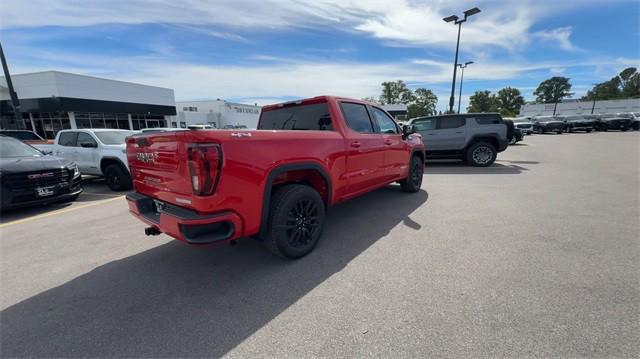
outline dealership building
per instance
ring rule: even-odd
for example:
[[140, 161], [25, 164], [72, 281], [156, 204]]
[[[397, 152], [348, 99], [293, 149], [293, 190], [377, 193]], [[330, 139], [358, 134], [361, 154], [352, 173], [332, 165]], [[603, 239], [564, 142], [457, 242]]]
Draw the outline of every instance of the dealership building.
[[214, 100], [188, 101], [176, 102], [177, 115], [170, 118], [171, 126], [185, 128], [190, 125], [210, 125], [215, 128], [224, 128], [230, 126], [245, 126], [250, 129], [255, 129], [259, 118], [261, 107], [256, 105], [252, 105], [230, 102], [219, 99]]
[[535, 116], [552, 115], [597, 114], [640, 112], [640, 99], [626, 99], [622, 100], [583, 101], [573, 100], [569, 100], [557, 103], [543, 104], [526, 104], [521, 107], [520, 112], [520, 116], [532, 117]]
[[19, 97], [22, 119], [16, 120], [5, 78], [0, 76], [0, 129], [26, 129], [33, 130], [45, 139], [52, 139], [60, 129], [100, 128], [137, 129], [153, 127], [167, 127], [169, 118], [176, 115], [174, 91], [171, 89], [56, 71], [47, 71], [34, 73], [18, 74], [11, 77], [15, 91]]

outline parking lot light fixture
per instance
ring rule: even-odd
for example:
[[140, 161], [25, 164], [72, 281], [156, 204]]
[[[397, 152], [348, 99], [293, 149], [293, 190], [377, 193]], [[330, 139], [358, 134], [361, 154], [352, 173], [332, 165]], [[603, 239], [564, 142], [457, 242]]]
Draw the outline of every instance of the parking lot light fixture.
[[458, 30], [454, 63], [453, 73], [452, 86], [449, 104], [449, 112], [453, 114], [453, 108], [455, 101], [455, 85], [457, 72], [460, 37], [461, 27], [462, 23], [466, 22], [468, 17], [480, 13], [481, 11], [479, 8], [475, 7], [474, 8], [464, 11], [464, 18], [460, 19], [457, 15], [452, 15], [448, 16], [442, 19], [448, 23], [452, 22], [456, 25], [458, 25]]
[[464, 69], [469, 65], [474, 63], [473, 61], [469, 61], [462, 64], [458, 64], [458, 65], [461, 69], [461, 77], [459, 93], [458, 105], [458, 109], [457, 111], [458, 115], [460, 113], [461, 103], [462, 90], [464, 73]]

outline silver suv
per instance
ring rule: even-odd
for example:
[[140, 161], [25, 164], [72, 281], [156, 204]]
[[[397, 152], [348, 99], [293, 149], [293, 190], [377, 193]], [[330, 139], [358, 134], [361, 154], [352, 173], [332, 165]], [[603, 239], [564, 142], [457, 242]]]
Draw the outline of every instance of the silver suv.
[[465, 114], [442, 115], [410, 119], [409, 124], [414, 126], [416, 132], [421, 133], [425, 145], [427, 158], [434, 159], [461, 159], [474, 166], [484, 167], [492, 164], [495, 160], [498, 153], [504, 151], [508, 145], [508, 140], [513, 134], [513, 126], [509, 127], [498, 113], [469, 113]]

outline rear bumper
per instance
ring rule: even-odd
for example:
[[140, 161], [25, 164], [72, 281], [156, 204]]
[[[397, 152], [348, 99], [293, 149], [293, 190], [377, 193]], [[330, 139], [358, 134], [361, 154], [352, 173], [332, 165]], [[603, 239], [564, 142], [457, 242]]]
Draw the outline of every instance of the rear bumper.
[[190, 209], [163, 202], [142, 194], [135, 192], [126, 195], [130, 213], [145, 223], [181, 241], [191, 244], [208, 244], [238, 239], [242, 234], [242, 220], [238, 215], [231, 211], [209, 214], [200, 214]]

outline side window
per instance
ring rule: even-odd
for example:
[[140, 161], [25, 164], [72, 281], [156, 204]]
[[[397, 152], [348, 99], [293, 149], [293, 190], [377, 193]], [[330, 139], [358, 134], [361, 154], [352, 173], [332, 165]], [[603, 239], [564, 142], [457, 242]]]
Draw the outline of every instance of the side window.
[[465, 125], [465, 119], [461, 117], [457, 116], [453, 116], [449, 117], [446, 117], [440, 118], [439, 122], [438, 129], [448, 129], [457, 128], [461, 127]]
[[353, 103], [343, 102], [340, 105], [346, 121], [348, 126], [353, 130], [357, 132], [364, 133], [374, 133], [373, 126], [370, 119], [365, 105]]
[[395, 134], [399, 133], [398, 128], [395, 123], [385, 112], [378, 108], [372, 107], [373, 116], [377, 123], [379, 127], [381, 133], [390, 134]]
[[[500, 118], [497, 116], [490, 115], [488, 116], [479, 116], [474, 118], [476, 122], [477, 123], [481, 125], [496, 124], [497, 124], [501, 123]], [[468, 118], [471, 119], [473, 118]]]
[[436, 119], [421, 119], [423, 120], [419, 120], [412, 122], [416, 131], [423, 131], [432, 130], [436, 129]]
[[60, 134], [60, 136], [58, 142], [59, 145], [64, 146], [71, 147], [76, 146], [76, 144], [77, 132], [64, 132]]
[[78, 133], [77, 141], [77, 145], [78, 147], [82, 147], [83, 143], [87, 144], [91, 144], [94, 148], [97, 146], [97, 142], [88, 134], [83, 132], [79, 132], [81, 133]]

